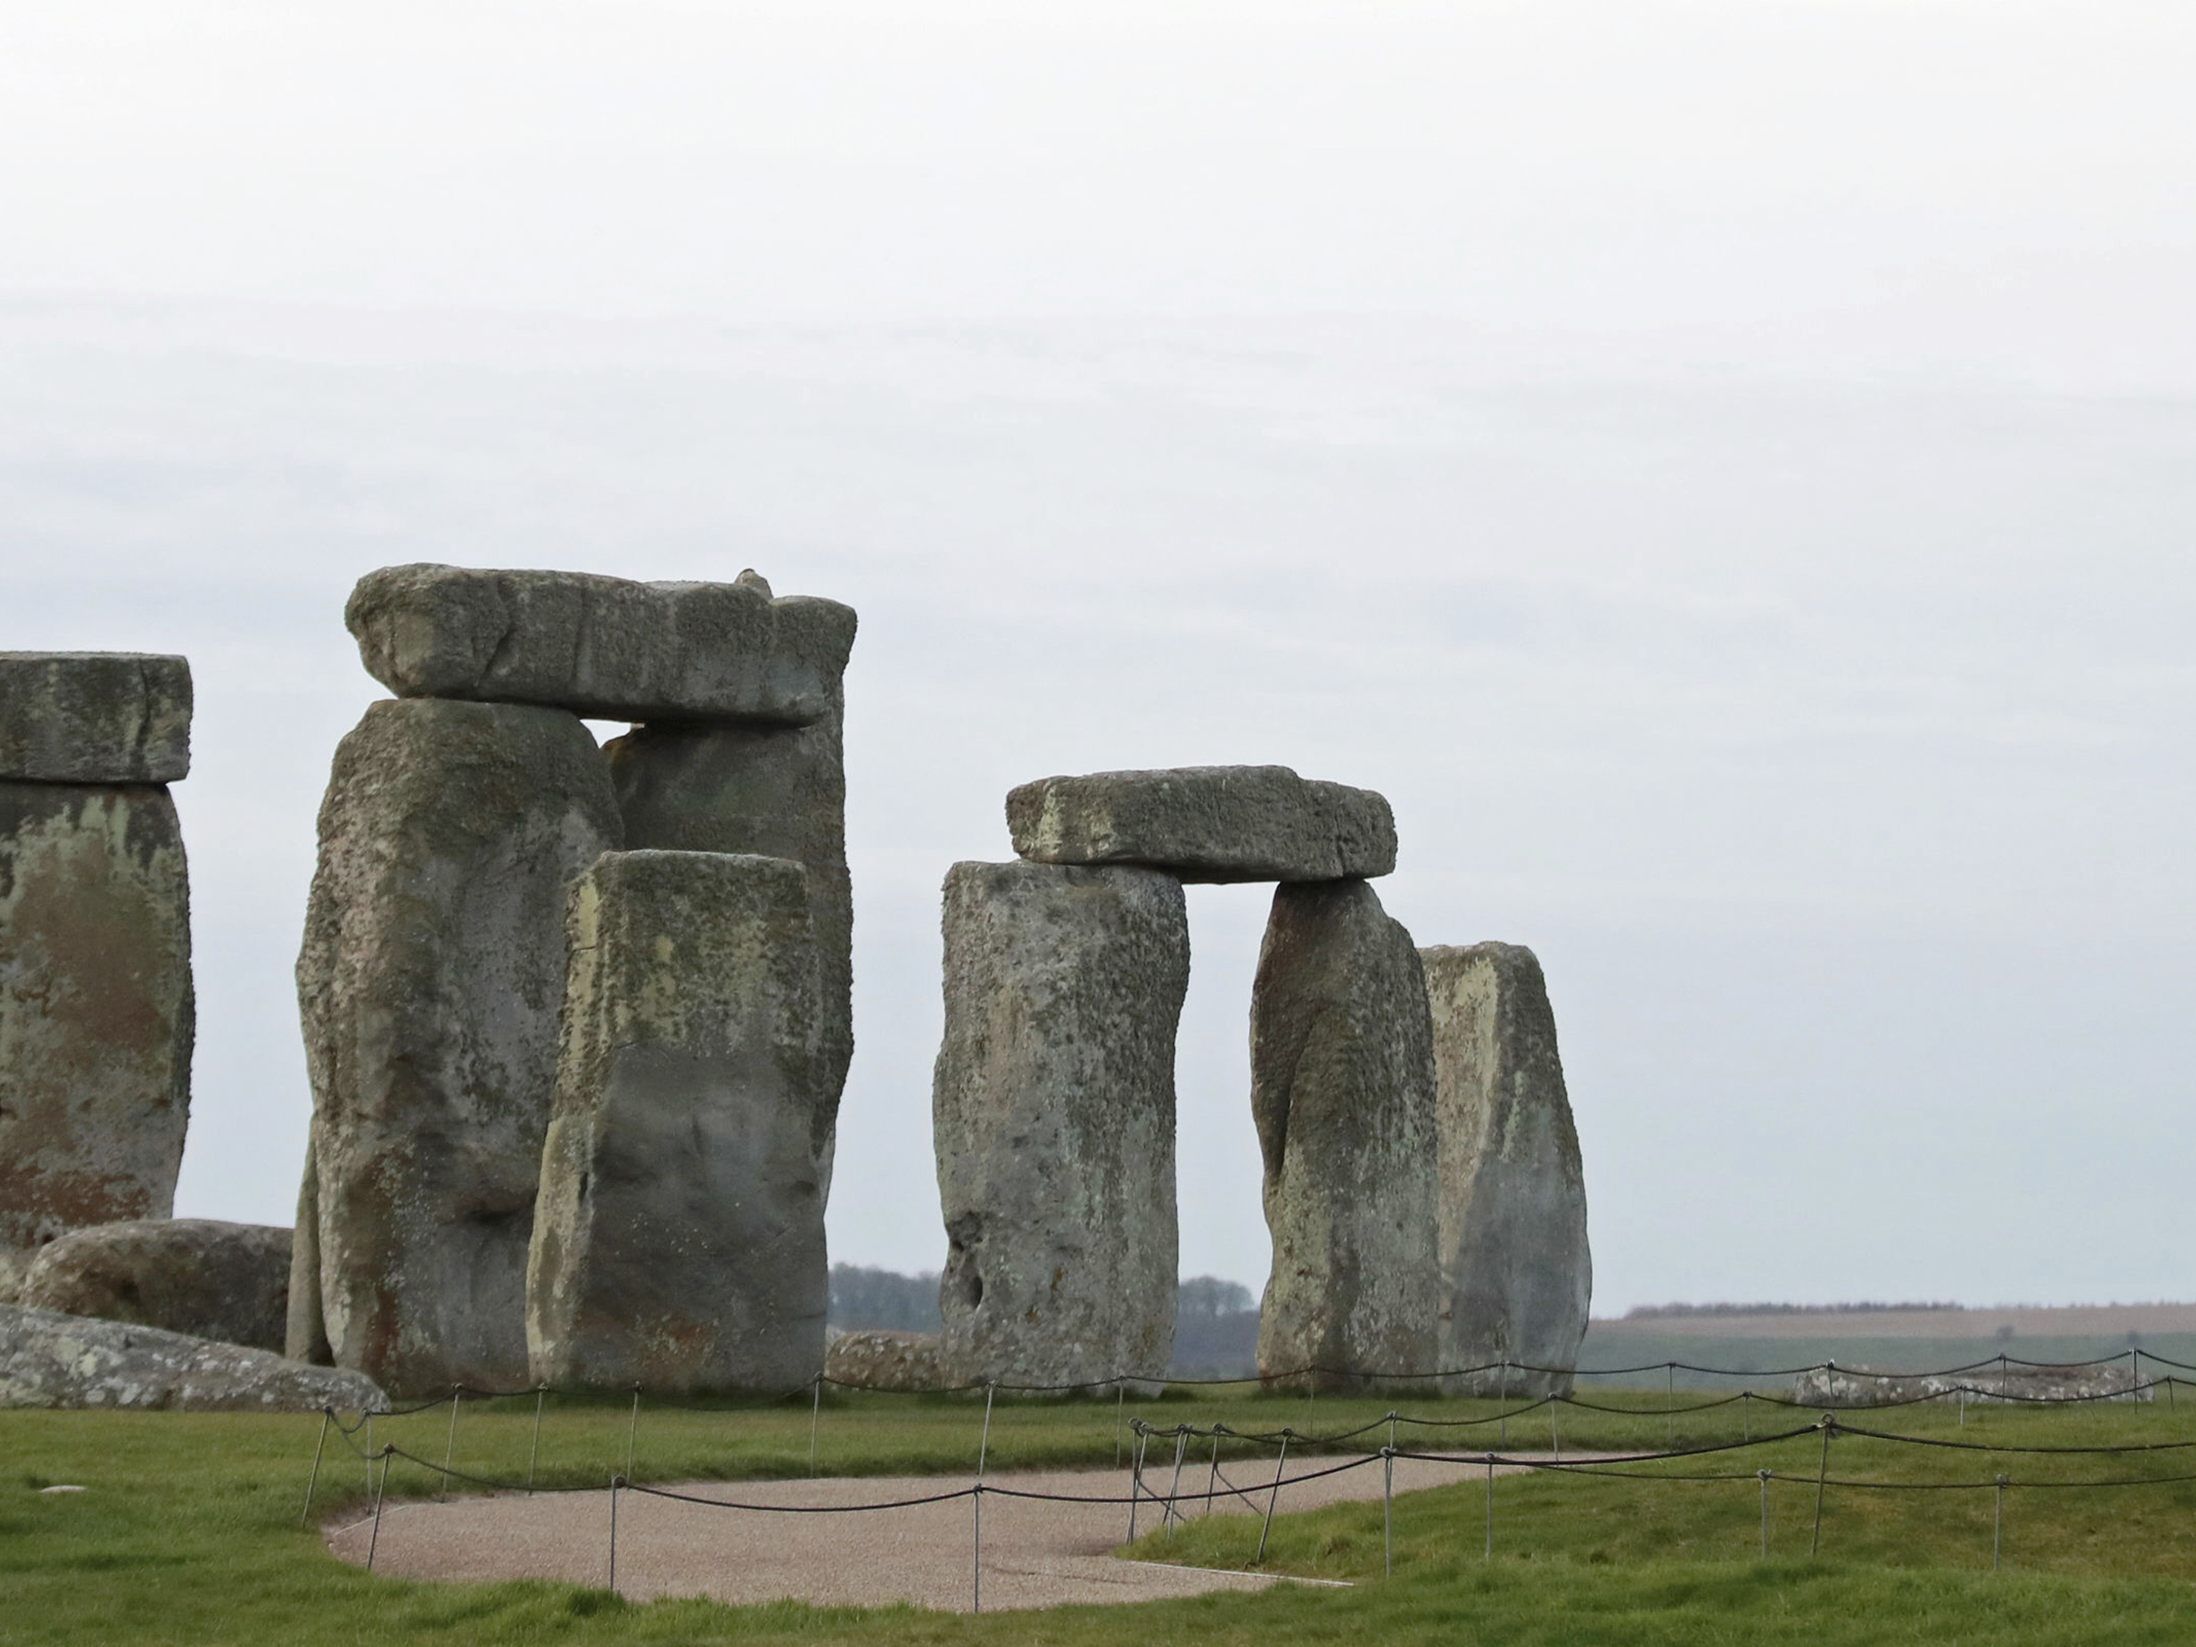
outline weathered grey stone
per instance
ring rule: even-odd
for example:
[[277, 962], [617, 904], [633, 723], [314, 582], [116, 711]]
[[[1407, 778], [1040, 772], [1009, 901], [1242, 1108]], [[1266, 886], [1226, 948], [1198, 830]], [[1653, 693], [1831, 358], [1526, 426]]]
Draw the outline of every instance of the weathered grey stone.
[[333, 1358], [403, 1393], [463, 1384], [507, 1388], [526, 1381], [524, 1278], [542, 1146], [554, 1086], [565, 969], [565, 908], [570, 882], [620, 837], [605, 761], [578, 718], [554, 709], [418, 699], [376, 703], [339, 747], [320, 817], [320, 850], [297, 975], [313, 1094], [320, 1310]]
[[1311, 881], [1385, 875], [1394, 869], [1397, 846], [1392, 811], [1382, 795], [1340, 784], [1301, 778], [1286, 766], [1242, 766], [1115, 772], [1048, 778], [1018, 786], [1007, 797], [1007, 815], [1015, 852], [1027, 860], [1057, 864], [1147, 863], [1192, 882]]
[[56, 653], [0, 652], [0, 779], [91, 784], [166, 784], [182, 780], [188, 773], [193, 693], [189, 664], [183, 656], [119, 653]]
[[345, 614], [368, 671], [400, 697], [433, 697], [554, 706], [595, 718], [627, 720], [752, 720], [797, 726], [828, 714], [852, 644], [856, 614], [837, 602], [808, 597], [772, 598], [768, 584], [750, 572], [734, 583], [644, 583], [586, 573], [490, 570], [418, 564], [380, 569], [359, 580]]
[[1430, 1373], [1438, 1367], [1435, 1078], [1425, 980], [1408, 931], [1386, 914], [1369, 884], [1350, 880], [1277, 889], [1256, 975], [1251, 1016], [1252, 1105], [1264, 1162], [1264, 1208], [1273, 1243], [1272, 1271], [1263, 1298], [1258, 1351], [1262, 1377], [1300, 1373], [1317, 1389], [1364, 1386], [1363, 1373]]
[[308, 1412], [327, 1407], [350, 1412], [387, 1410], [387, 1399], [371, 1380], [359, 1373], [304, 1365], [264, 1351], [133, 1324], [75, 1316], [42, 1309], [0, 1305], [0, 1408], [24, 1408]]
[[[1431, 1005], [1438, 1098], [1442, 1353], [1444, 1367], [1460, 1369], [1507, 1361], [1538, 1368], [1572, 1369], [1588, 1322], [1591, 1270], [1583, 1171], [1542, 969], [1530, 949], [1506, 943], [1421, 950]], [[1571, 1374], [1508, 1370], [1454, 1383], [1466, 1392], [1534, 1395], [1569, 1391]]]
[[1190, 962], [1184, 897], [1178, 880], [1152, 869], [1067, 867], [1019, 863], [957, 863], [944, 881], [944, 1035], [933, 1084], [934, 1148], [950, 1252], [940, 1287], [946, 1360], [961, 1378], [1042, 1384], [1164, 1376], [1171, 1358], [1177, 1259], [1174, 1052]]
[[137, 1324], [281, 1353], [283, 1342], [291, 1256], [290, 1229], [206, 1220], [137, 1220], [77, 1230], [61, 1236], [40, 1251], [22, 1288], [23, 1305]]
[[824, 1369], [827, 1380], [840, 1386], [904, 1393], [937, 1390], [955, 1382], [946, 1369], [942, 1341], [939, 1334], [883, 1330], [860, 1330], [840, 1334], [829, 1343]]
[[316, 1158], [309, 1127], [305, 1161], [292, 1240], [283, 1352], [288, 1358], [317, 1365], [334, 1364], [321, 1307], [318, 1178]]
[[828, 1200], [838, 1107], [852, 1053], [851, 982], [852, 897], [845, 847], [842, 711], [835, 690], [831, 711], [807, 727], [789, 728], [646, 725], [605, 745], [622, 814], [627, 848], [746, 854], [795, 860], [805, 867], [818, 962], [823, 1062], [816, 1142], [822, 1190]]
[[35, 1250], [0, 1248], [0, 1304], [13, 1304], [21, 1302], [21, 1286], [36, 1255]]
[[30, 1248], [80, 1226], [170, 1213], [187, 1124], [194, 1019], [186, 858], [176, 811], [164, 787], [0, 782], [0, 1246]]
[[529, 1271], [527, 1329], [536, 1380], [656, 1391], [791, 1390], [822, 1368], [829, 1277], [814, 1138], [822, 1077], [817, 972], [804, 871], [790, 860], [712, 853], [644, 851], [605, 854], [573, 889], [570, 918], [570, 964], [554, 1112], [546, 1139]]

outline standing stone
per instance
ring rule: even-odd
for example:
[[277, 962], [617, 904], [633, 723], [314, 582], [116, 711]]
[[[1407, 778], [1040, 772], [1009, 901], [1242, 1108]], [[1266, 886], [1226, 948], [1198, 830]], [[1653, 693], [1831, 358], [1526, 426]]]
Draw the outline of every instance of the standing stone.
[[321, 1307], [318, 1175], [310, 1126], [292, 1241], [283, 1352], [287, 1358], [316, 1365], [333, 1364]]
[[1258, 1354], [1263, 1378], [1302, 1373], [1318, 1389], [1397, 1388], [1352, 1376], [1367, 1372], [1428, 1374], [1439, 1367], [1435, 1080], [1425, 979], [1409, 934], [1361, 879], [1278, 887], [1258, 965], [1251, 1014], [1252, 1104], [1264, 1162], [1264, 1208], [1273, 1243], [1273, 1263], [1262, 1306]]
[[835, 695], [830, 713], [803, 729], [671, 724], [642, 726], [606, 745], [628, 848], [745, 854], [793, 860], [804, 866], [819, 972], [822, 1067], [814, 1119], [815, 1145], [824, 1193], [828, 1196], [837, 1112], [852, 1052], [851, 982], [852, 896], [846, 858], [842, 712]]
[[281, 1353], [291, 1259], [290, 1229], [187, 1218], [121, 1222], [73, 1231], [42, 1248], [23, 1285], [21, 1302], [27, 1306], [138, 1324]]
[[[1557, 1370], [1574, 1368], [1588, 1319], [1592, 1275], [1581, 1157], [1558, 1052], [1555, 1024], [1541, 967], [1529, 948], [1500, 943], [1421, 950], [1431, 1003], [1438, 1096], [1443, 1363], [1458, 1369], [1508, 1361]], [[1535, 1395], [1568, 1391], [1570, 1374], [1505, 1371], [1459, 1382], [1469, 1391]]]
[[0, 1247], [28, 1249], [82, 1225], [169, 1215], [187, 1124], [194, 1019], [186, 858], [177, 814], [165, 787], [85, 784], [0, 781]]
[[956, 864], [944, 882], [944, 1036], [933, 1083], [934, 1149], [950, 1251], [940, 1289], [946, 1362], [959, 1377], [1041, 1385], [1164, 1375], [1171, 1359], [1178, 1245], [1175, 1188], [1175, 1041], [1188, 978], [1189, 950], [1183, 887], [1173, 876], [1147, 869], [1061, 867], [1018, 862]]
[[167, 784], [182, 780], [188, 773], [193, 690], [189, 664], [182, 656], [121, 653], [11, 653], [0, 653], [0, 778], [59, 783], [106, 784]]
[[1006, 808], [1014, 850], [1026, 860], [1058, 864], [1142, 864], [1165, 869], [1190, 882], [1314, 881], [1386, 875], [1396, 866], [1397, 838], [1391, 807], [1379, 793], [1321, 780], [1306, 780], [1284, 766], [1233, 766], [1107, 772], [1037, 780], [1009, 791]]
[[580, 720], [562, 710], [419, 699], [376, 703], [339, 747], [320, 817], [320, 850], [297, 975], [313, 1094], [320, 1310], [333, 1359], [402, 1392], [526, 1382], [524, 1279], [544, 1132], [550, 1115], [565, 970], [564, 911], [570, 882], [620, 839], [606, 763]]
[[719, 1390], [790, 1391], [823, 1368], [828, 1272], [813, 1126], [822, 1068], [815, 945], [802, 866], [784, 859], [696, 852], [636, 851], [605, 854], [576, 885], [571, 899], [567, 996], [554, 1110], [541, 1160], [541, 1186], [528, 1274], [527, 1330], [534, 1378], [543, 1382], [674, 1393]]

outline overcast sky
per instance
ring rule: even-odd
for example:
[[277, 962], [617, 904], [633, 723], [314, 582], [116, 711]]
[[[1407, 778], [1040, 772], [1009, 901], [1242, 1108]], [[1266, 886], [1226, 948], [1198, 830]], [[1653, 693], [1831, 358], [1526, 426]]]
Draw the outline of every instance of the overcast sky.
[[[179, 1212], [289, 1222], [310, 1104], [290, 982], [331, 749], [375, 695], [340, 617], [363, 570], [416, 558], [678, 578], [764, 574], [861, 611], [847, 698], [858, 1037], [829, 1219], [834, 1257], [913, 1268], [944, 1255], [927, 1135], [939, 1006], [938, 882], [954, 859], [1007, 857], [1002, 794], [1024, 778], [1108, 767], [1279, 761], [1390, 796], [1403, 850], [1380, 895], [1422, 943], [1527, 942], [1547, 966], [1587, 1166], [1598, 1312], [1672, 1298], [2138, 1299], [2196, 1294], [2175, 1239], [2191, 1168], [2196, 557], [2196, 10], [2179, 4], [1821, 3], [1030, 5], [156, 4], [18, 0], [0, 35], [0, 647], [183, 651], [197, 674], [196, 767], [178, 794], [192, 860], [201, 1034]], [[1183, 1268], [1261, 1283], [1267, 1263], [1247, 1088], [1248, 989], [1268, 893], [1192, 888], [1193, 979], [1180, 1050]]]

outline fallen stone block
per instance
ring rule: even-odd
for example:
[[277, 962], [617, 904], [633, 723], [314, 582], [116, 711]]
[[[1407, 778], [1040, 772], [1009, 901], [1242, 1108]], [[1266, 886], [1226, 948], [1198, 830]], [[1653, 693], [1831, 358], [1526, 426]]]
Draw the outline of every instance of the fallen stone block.
[[829, 714], [852, 645], [856, 614], [837, 602], [809, 597], [773, 598], [767, 583], [750, 572], [734, 583], [646, 583], [578, 572], [491, 570], [415, 563], [378, 570], [361, 579], [346, 606], [346, 621], [368, 671], [397, 695], [550, 706], [588, 717], [642, 722], [688, 720], [805, 724]]
[[529, 1272], [527, 1325], [534, 1378], [545, 1383], [662, 1392], [793, 1390], [822, 1370], [828, 1282], [823, 1211], [814, 1140], [823, 1076], [816, 958], [804, 871], [790, 860], [714, 853], [633, 851], [604, 854], [577, 884], [571, 899], [568, 983], [554, 1113], [545, 1142]]
[[25, 1408], [288, 1412], [388, 1410], [386, 1396], [371, 1380], [356, 1372], [308, 1366], [259, 1350], [132, 1324], [80, 1317], [42, 1309], [0, 1305], [0, 1408]]
[[1173, 876], [1152, 869], [1067, 867], [1016, 862], [955, 864], [944, 882], [944, 1034], [933, 1085], [934, 1148], [950, 1250], [941, 1284], [945, 1356], [959, 1378], [1039, 1385], [1164, 1376], [1171, 1361], [1178, 1248], [1175, 1172], [1175, 1039], [1188, 979], [1189, 949], [1183, 888]]
[[525, 1272], [541, 1158], [555, 1081], [569, 885], [621, 835], [606, 765], [588, 730], [568, 711], [412, 698], [375, 704], [339, 747], [320, 817], [320, 848], [297, 971], [314, 1101], [319, 1311], [335, 1364], [364, 1370], [398, 1393], [526, 1385]]
[[1430, 1374], [1438, 1369], [1437, 1138], [1432, 1030], [1423, 971], [1407, 929], [1385, 914], [1371, 886], [1353, 880], [1278, 888], [1259, 959], [1251, 1011], [1252, 1106], [1264, 1163], [1264, 1208], [1273, 1243], [1272, 1269], [1262, 1304], [1258, 1352], [1261, 1376], [1320, 1389], [1394, 1391], [1406, 1386], [1368, 1374]]
[[0, 780], [87, 784], [166, 784], [183, 780], [189, 769], [193, 690], [189, 662], [181, 656], [144, 654], [0, 652]]
[[[1421, 950], [1431, 1004], [1438, 1100], [1443, 1365], [1454, 1370], [1505, 1362], [1540, 1368], [1573, 1369], [1588, 1321], [1592, 1279], [1583, 1170], [1542, 969], [1531, 950], [1507, 943]], [[1451, 1383], [1459, 1393], [1535, 1396], [1569, 1391], [1570, 1372], [1525, 1372], [1512, 1367]]]
[[0, 1247], [31, 1248], [83, 1226], [170, 1213], [188, 1118], [194, 1024], [187, 866], [179, 821], [166, 788], [0, 781]]
[[131, 1221], [71, 1231], [41, 1249], [23, 1284], [20, 1302], [27, 1306], [142, 1325], [280, 1353], [283, 1346], [291, 1254], [291, 1231], [278, 1227], [189, 1219]]
[[824, 1369], [827, 1380], [844, 1387], [906, 1393], [939, 1390], [955, 1383], [946, 1366], [943, 1345], [939, 1334], [881, 1330], [855, 1330], [838, 1335], [828, 1346]]
[[1006, 799], [1013, 848], [1023, 859], [1050, 864], [1139, 864], [1162, 868], [1187, 882], [1314, 881], [1386, 875], [1394, 869], [1397, 847], [1392, 810], [1379, 793], [1301, 777], [1285, 766], [1245, 766], [1114, 772], [1047, 778], [1019, 786]]

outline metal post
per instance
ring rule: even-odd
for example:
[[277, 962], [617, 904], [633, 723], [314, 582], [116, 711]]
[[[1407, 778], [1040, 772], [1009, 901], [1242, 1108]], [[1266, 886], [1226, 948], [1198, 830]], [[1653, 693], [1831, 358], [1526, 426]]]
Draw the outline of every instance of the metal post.
[[527, 1492], [530, 1497], [534, 1492], [543, 1409], [547, 1385], [537, 1385], [537, 1401], [532, 1430], [527, 1481]]
[[996, 1384], [994, 1380], [986, 1384], [986, 1404], [980, 1445], [977, 1478], [980, 1483], [984, 1475], [988, 1453], [988, 1439], [991, 1425]]
[[975, 1485], [972, 1492], [973, 1518], [973, 1612], [981, 1614], [981, 1505], [984, 1488], [980, 1479]]
[[323, 1420], [319, 1432], [300, 1524], [301, 1527], [308, 1525], [327, 1432], [333, 1417], [331, 1409], [323, 1408]]
[[373, 1484], [372, 1459], [374, 1451], [373, 1434], [373, 1412], [367, 1411], [364, 1415], [364, 1443], [365, 1491], [371, 1492]]
[[2001, 1561], [2003, 1510], [2005, 1490], [2009, 1483], [2009, 1476], [2001, 1472], [1995, 1477], [1994, 1498], [1993, 1552], [1992, 1568], [1994, 1572], [1999, 1569]]
[[1186, 1427], [1178, 1427], [1173, 1469], [1167, 1501], [1163, 1529], [1170, 1531], [1176, 1516], [1176, 1507], [1179, 1483], [1188, 1437]]
[[1999, 1355], [2000, 1367], [2000, 1378], [1999, 1397], [2003, 1402], [2007, 1397], [2008, 1378], [2009, 1374], [2008, 1357], [2004, 1351]]
[[630, 1480], [634, 1469], [637, 1423], [641, 1393], [640, 1386], [637, 1382], [634, 1387], [631, 1414], [629, 1421], [628, 1452], [625, 1475]]
[[809, 1475], [812, 1480], [817, 1476], [817, 1458], [818, 1430], [820, 1422], [820, 1400], [823, 1376], [819, 1370], [813, 1382], [812, 1418], [809, 1454]]
[[1754, 1393], [1749, 1389], [1742, 1392], [1741, 1404], [1744, 1439], [1750, 1444], [1751, 1438], [1751, 1403]]
[[1500, 1410], [1498, 1422], [1498, 1445], [1507, 1448], [1507, 1424], [1508, 1410], [1512, 1399], [1510, 1374], [1511, 1363], [1506, 1355], [1503, 1364], [1503, 1372], [1500, 1397]]
[[2128, 1399], [2133, 1403], [2137, 1398], [2136, 1392], [2140, 1379], [2140, 1365], [2141, 1351], [2139, 1347], [2131, 1345], [2128, 1354], [2130, 1366]]
[[1486, 1474], [1484, 1559], [1491, 1560], [1494, 1548], [1494, 1490], [1495, 1468], [1494, 1454], [1485, 1455]]
[[370, 1573], [373, 1569], [381, 1523], [387, 1476], [390, 1465], [389, 1450], [384, 1450], [382, 1457], [382, 1470], [379, 1484], [375, 1493], [373, 1527], [370, 1537], [368, 1557], [366, 1565]]
[[1276, 1470], [1272, 1485], [1257, 1551], [1255, 1562], [1262, 1563], [1267, 1549], [1272, 1521], [1277, 1503], [1279, 1486], [1282, 1482], [1290, 1434], [1284, 1429], [1277, 1458]]
[[1394, 1450], [1391, 1446], [1383, 1450], [1384, 1486], [1383, 1523], [1384, 1577], [1392, 1578], [1392, 1515]]
[[608, 1563], [608, 1589], [615, 1596], [617, 1588], [616, 1565], [619, 1493], [625, 1477], [613, 1475], [610, 1486], [609, 1558]]
[[449, 1479], [449, 1473], [454, 1457], [454, 1440], [462, 1394], [462, 1385], [453, 1385], [452, 1406], [446, 1442], [446, 1454], [444, 1464], [444, 1473], [438, 1485], [438, 1496], [446, 1496]]
[[1125, 1417], [1125, 1382], [1117, 1383], [1117, 1410], [1115, 1467], [1120, 1467], [1123, 1455]]
[[1560, 1459], [1560, 1437], [1558, 1427], [1558, 1408], [1560, 1403], [1552, 1393], [1548, 1400], [1548, 1411], [1551, 1441], [1551, 1454]]
[[1957, 1387], [1958, 1405], [1958, 1426], [1964, 1430], [1966, 1421], [1967, 1387], [1963, 1383]]
[[1813, 1530], [1810, 1548], [1811, 1558], [1819, 1552], [1830, 1443], [1835, 1427], [1834, 1415], [1825, 1413], [1821, 1426], [1823, 1439], [1818, 1477], [1818, 1490], [1815, 1505]]
[[1220, 1425], [1216, 1423], [1213, 1430], [1210, 1468], [1203, 1512], [1203, 1517], [1208, 1517], [1211, 1513], [1218, 1480], [1217, 1465], [1221, 1442]]
[[1142, 1491], [1142, 1475], [1145, 1453], [1148, 1446], [1149, 1432], [1139, 1429], [1139, 1444], [1133, 1460], [1130, 1500], [1130, 1511], [1127, 1541], [1133, 1544], [1136, 1534], [1137, 1517]]
[[1760, 1492], [1760, 1538], [1762, 1558], [1766, 1560], [1770, 1552], [1770, 1496], [1769, 1491], [1772, 1473], [1768, 1468], [1757, 1470]]
[[1675, 1405], [1674, 1388], [1674, 1377], [1675, 1365], [1674, 1361], [1666, 1364], [1666, 1440], [1668, 1449], [1675, 1451], [1674, 1430]]

